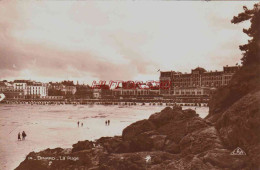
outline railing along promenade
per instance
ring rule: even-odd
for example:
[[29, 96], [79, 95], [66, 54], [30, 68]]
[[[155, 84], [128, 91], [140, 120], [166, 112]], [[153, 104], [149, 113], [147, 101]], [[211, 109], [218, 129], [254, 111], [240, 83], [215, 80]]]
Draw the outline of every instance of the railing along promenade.
[[208, 102], [203, 101], [189, 102], [178, 102], [173, 99], [129, 99], [125, 98], [127, 99], [50, 99], [7, 99], [3, 101], [2, 102], [2, 103], [7, 104], [28, 104], [49, 105], [53, 104], [60, 105], [66, 104], [81, 105], [94, 105], [92, 104], [101, 105], [141, 105], [168, 105], [172, 105], [177, 104], [185, 106], [185, 105], [190, 106], [207, 106]]

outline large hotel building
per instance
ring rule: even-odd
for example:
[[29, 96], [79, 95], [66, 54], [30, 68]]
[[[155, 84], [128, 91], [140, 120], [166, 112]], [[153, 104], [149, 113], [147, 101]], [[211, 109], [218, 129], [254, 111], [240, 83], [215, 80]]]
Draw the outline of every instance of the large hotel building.
[[172, 98], [180, 102], [184, 100], [188, 100], [197, 101], [198, 99], [203, 100], [208, 100], [211, 92], [215, 89], [222, 86], [226, 86], [230, 81], [235, 72], [239, 69], [240, 66], [225, 66], [222, 71], [207, 71], [203, 68], [198, 67], [198, 68], [191, 70], [191, 73], [184, 73], [176, 72], [172, 71], [160, 72], [160, 82], [166, 82], [162, 84], [166, 87], [161, 87], [159, 92], [161, 96]]

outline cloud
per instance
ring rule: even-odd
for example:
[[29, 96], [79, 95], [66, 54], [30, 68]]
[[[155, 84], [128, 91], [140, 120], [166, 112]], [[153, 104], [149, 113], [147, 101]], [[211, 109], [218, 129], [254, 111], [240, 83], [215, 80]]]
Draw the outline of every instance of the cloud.
[[[236, 46], [248, 38], [242, 35], [242, 26], [232, 25], [229, 20], [235, 15], [241, 11], [242, 2], [223, 3], [217, 2], [195, 2], [134, 2], [117, 3], [111, 2], [61, 1], [0, 1], [0, 79], [13, 79], [20, 78], [44, 81], [70, 79], [90, 82], [94, 79], [99, 80], [134, 80], [139, 78], [146, 79], [158, 79], [157, 69], [165, 70], [188, 71], [197, 65], [208, 67], [207, 69], [219, 69], [226, 62], [235, 64], [239, 59], [239, 50]], [[247, 2], [250, 6], [254, 2]]]
[[125, 77], [133, 78], [134, 72], [133, 67], [129, 68], [128, 64], [117, 64], [113, 63], [108, 60], [100, 60], [93, 54], [86, 52], [72, 52], [70, 51], [53, 49], [52, 47], [48, 47], [39, 45], [23, 44], [20, 49], [16, 49], [11, 47], [2, 49], [1, 50], [0, 58], [2, 62], [0, 63], [1, 70], [6, 70], [5, 74], [1, 74], [1, 78], [8, 78], [8, 76], [13, 76], [17, 75], [17, 72], [25, 69], [32, 70], [35, 75], [42, 76], [47, 76], [52, 75], [53, 77], [57, 77], [67, 75], [69, 71], [72, 76], [79, 77], [87, 73], [92, 76], [101, 79], [110, 79], [114, 78], [119, 79]]
[[[64, 77], [62, 78], [69, 77], [80, 78], [83, 76], [88, 76], [103, 80], [106, 79], [131, 79], [140, 72], [146, 69], [146, 65], [144, 59], [136, 59], [136, 57], [127, 52], [120, 49], [107, 48], [105, 44], [101, 44], [104, 42], [100, 42], [94, 37], [87, 37], [88, 41], [92, 42], [91, 46], [81, 50], [81, 47], [88, 44], [74, 42], [70, 42], [70, 37], [61, 38], [57, 44], [54, 40], [66, 35], [67, 31], [57, 36], [54, 35], [53, 28], [49, 26], [45, 26], [40, 23], [39, 29], [27, 29], [29, 28], [19, 29], [19, 23], [15, 23], [16, 21], [25, 22], [26, 15], [21, 15], [17, 18], [10, 17], [10, 20], [2, 20], [2, 22], [5, 27], [1, 28], [0, 57], [0, 68], [1, 73], [0, 78], [16, 77], [22, 77], [26, 78], [29, 74], [35, 77], [51, 77], [55, 78]], [[108, 55], [115, 55], [117, 52], [125, 58], [124, 63], [119, 63], [114, 59]], [[43, 17], [50, 18], [49, 14], [46, 14], [42, 8], [38, 13], [43, 13]], [[6, 11], [1, 13], [12, 16], [14, 15]], [[65, 48], [70, 45], [76, 48]], [[96, 26], [101, 24], [93, 21]], [[30, 27], [36, 27], [35, 23]], [[62, 42], [63, 39], [69, 42]], [[58, 29], [62, 29], [58, 24]], [[34, 19], [33, 23], [38, 21]], [[81, 38], [76, 35], [75, 38]], [[26, 26], [30, 26], [28, 22]], [[106, 39], [109, 40], [110, 36]]]

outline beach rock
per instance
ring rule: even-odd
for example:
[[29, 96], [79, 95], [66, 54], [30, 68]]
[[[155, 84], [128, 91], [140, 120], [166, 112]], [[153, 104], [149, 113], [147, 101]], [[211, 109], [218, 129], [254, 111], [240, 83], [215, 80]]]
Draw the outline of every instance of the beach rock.
[[155, 124], [157, 128], [168, 123], [169, 122], [179, 115], [181, 115], [182, 114], [181, 109], [182, 108], [177, 108], [173, 107], [175, 108], [173, 109], [169, 107], [166, 107], [166, 108], [162, 110], [162, 111], [151, 115], [148, 120], [152, 122], [153, 122], [154, 126]]
[[152, 150], [154, 145], [153, 146], [153, 141], [151, 137], [153, 135], [155, 135], [154, 131], [147, 131], [149, 132], [145, 132], [132, 137], [132, 139], [128, 141], [130, 141], [130, 146], [131, 150], [130, 150], [131, 152], [146, 151], [150, 151]]
[[217, 131], [215, 128], [216, 127], [208, 127], [203, 129], [195, 131], [186, 135], [179, 143], [182, 154], [186, 155], [187, 154], [198, 154], [205, 151], [211, 150], [217, 148], [223, 148], [221, 141], [218, 136]]
[[29, 154], [26, 158], [16, 169], [19, 170], [24, 170], [47, 169], [62, 169], [69, 168], [73, 169], [77, 167], [88, 167], [86, 168], [93, 166], [92, 162], [95, 162], [90, 159], [92, 159], [91, 155], [89, 151], [85, 151], [75, 152], [73, 154], [71, 148], [70, 150], [58, 148], [54, 149], [47, 149], [43, 151], [37, 153], [33, 152], [29, 153]]
[[130, 153], [116, 154], [112, 154], [107, 157], [106, 158], [101, 160], [100, 163], [101, 164], [100, 169], [109, 170], [134, 170], [153, 169], [157, 169], [168, 162], [170, 162], [175, 159], [178, 159], [178, 156], [173, 155], [166, 152], [158, 151], [156, 152], [142, 152]]
[[[169, 123], [162, 126], [157, 129], [158, 133], [163, 135], [167, 135], [167, 139], [168, 139], [175, 142], [177, 145], [183, 137], [192, 132], [210, 126], [201, 118], [200, 118], [196, 115], [194, 115], [188, 118], [184, 115], [182, 116], [180, 115], [179, 117], [174, 120], [170, 121]], [[183, 114], [185, 114], [184, 112]]]
[[117, 153], [125, 153], [132, 152], [133, 148], [131, 148], [130, 141], [122, 141], [118, 146], [118, 148], [116, 150]]
[[216, 126], [224, 142], [228, 147], [233, 148], [237, 146], [245, 147], [249, 147], [251, 145], [260, 143], [260, 90], [258, 92], [251, 94], [246, 95], [224, 112], [217, 122]]
[[101, 137], [100, 139], [96, 140], [95, 145], [104, 147], [105, 150], [110, 153], [115, 152], [121, 152], [117, 150], [119, 150], [119, 146], [122, 142], [122, 137], [120, 136], [115, 136], [113, 137]]
[[164, 147], [164, 151], [174, 154], [176, 154], [180, 153], [180, 146], [173, 141], [170, 141], [166, 143]]
[[77, 143], [72, 145], [73, 149], [72, 147], [72, 152], [77, 152], [78, 151], [90, 149], [94, 147], [93, 142], [87, 140], [85, 141], [80, 141]]
[[174, 160], [170, 163], [169, 163], [165, 169], [187, 169], [191, 170], [196, 169], [205, 170], [212, 169], [216, 170], [231, 169], [247, 169], [247, 163], [248, 159], [247, 157], [237, 156], [232, 156], [230, 155], [230, 151], [225, 149], [215, 149], [204, 152], [195, 155], [194, 154], [182, 155], [181, 158], [182, 159]]
[[142, 133], [143, 132], [150, 131], [155, 129], [155, 125], [149, 120], [140, 120], [142, 121], [138, 121], [125, 128], [122, 133], [122, 136], [123, 140], [130, 140], [135, 136], [138, 134]]
[[164, 146], [166, 137], [168, 136], [165, 135], [151, 135], [149, 138], [151, 139], [153, 144], [153, 149], [151, 150], [162, 150]]
[[[152, 115], [150, 117], [148, 120], [139, 121], [131, 125], [124, 129], [123, 134], [123, 143], [120, 147], [120, 152], [134, 152], [147, 151], [162, 150], [164, 147], [172, 153], [179, 153], [180, 149], [178, 145], [181, 139], [187, 135], [187, 133], [192, 132], [201, 128], [204, 128], [209, 126], [206, 121], [198, 117], [195, 111], [190, 109], [184, 110], [177, 106], [172, 108], [167, 107], [160, 112]], [[171, 141], [172, 144], [170, 146], [166, 146], [165, 143], [166, 139]]]
[[130, 152], [146, 151], [161, 150], [164, 146], [165, 140], [167, 136], [165, 135], [161, 135], [159, 134], [155, 131], [147, 131], [149, 132], [145, 132], [133, 137], [130, 141], [129, 139], [130, 145]]
[[244, 156], [234, 156], [230, 155], [230, 151], [226, 149], [221, 149], [215, 148], [217, 149], [213, 149], [206, 153], [205, 154], [201, 159], [206, 163], [210, 164], [214, 166], [217, 165], [218, 168], [221, 169], [241, 169], [245, 168], [246, 170], [246, 166], [248, 159], [248, 157]]
[[254, 93], [250, 93], [243, 97], [226, 110], [221, 116], [216, 123], [216, 127], [222, 140], [226, 147], [232, 150], [236, 149], [237, 147], [241, 148], [245, 153], [251, 157], [251, 164], [258, 165], [260, 169], [260, 159], [259, 152], [257, 153], [255, 152], [260, 150], [259, 146], [260, 142], [260, 91]]

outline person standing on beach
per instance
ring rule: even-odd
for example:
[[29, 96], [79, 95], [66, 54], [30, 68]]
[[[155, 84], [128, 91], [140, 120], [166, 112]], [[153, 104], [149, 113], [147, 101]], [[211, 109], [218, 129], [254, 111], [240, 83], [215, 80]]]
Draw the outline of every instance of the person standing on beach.
[[20, 141], [21, 140], [21, 136], [19, 131], [18, 136], [18, 140]]
[[106, 119], [105, 124], [107, 127], [107, 121]]
[[26, 136], [27, 136], [24, 130], [22, 133], [22, 138], [24, 141]]
[[77, 123], [79, 128], [79, 126], [80, 122], [78, 121]]
[[108, 120], [108, 127], [110, 124], [110, 120]]
[[83, 127], [83, 121], [81, 124], [81, 127]]

